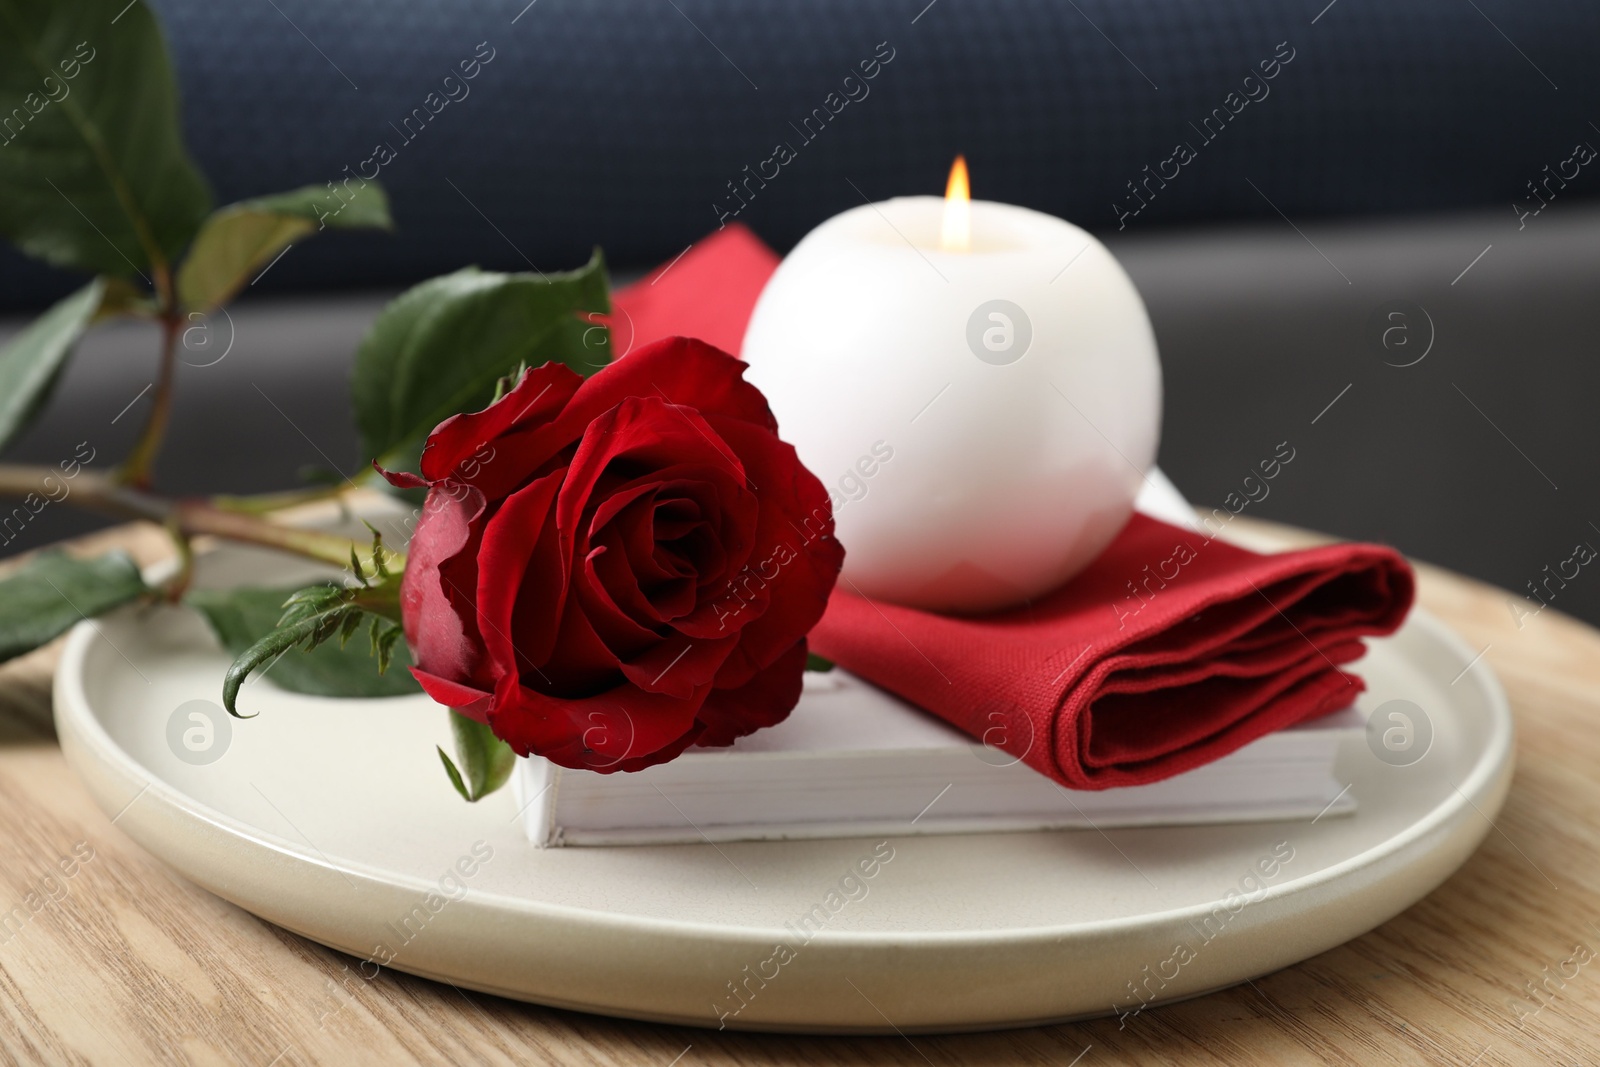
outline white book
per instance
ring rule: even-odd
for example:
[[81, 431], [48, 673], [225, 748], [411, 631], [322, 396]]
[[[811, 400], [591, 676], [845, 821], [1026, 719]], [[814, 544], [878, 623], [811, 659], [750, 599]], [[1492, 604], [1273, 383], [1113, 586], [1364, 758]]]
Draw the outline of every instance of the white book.
[[[1332, 775], [1341, 744], [1364, 733], [1365, 719], [1352, 708], [1267, 735], [1210, 764], [1153, 784], [1096, 791], [1067, 790], [1004, 751], [976, 742], [951, 725], [841, 669], [807, 674], [800, 702], [786, 721], [718, 749], [691, 749], [675, 760], [640, 772], [607, 774], [562, 768], [540, 758], [520, 760], [512, 781], [529, 838], [540, 847], [1009, 831], [1283, 820], [1349, 813], [1356, 803]], [[1155, 491], [1140, 495], [1140, 510], [1173, 521], [1184, 521], [1187, 506], [1159, 473], [1151, 471]]]
[[1301, 819], [1354, 811], [1354, 797], [1342, 792], [1332, 770], [1341, 743], [1364, 732], [1364, 718], [1352, 708], [1267, 735], [1214, 762], [1153, 784], [1096, 791], [1068, 790], [1001, 750], [974, 741], [950, 725], [838, 668], [826, 674], [808, 673], [801, 702], [785, 722], [718, 749], [692, 749], [675, 760], [632, 774], [565, 769], [540, 758], [519, 761], [513, 782], [529, 838], [539, 846], [637, 844], [1164, 825]]

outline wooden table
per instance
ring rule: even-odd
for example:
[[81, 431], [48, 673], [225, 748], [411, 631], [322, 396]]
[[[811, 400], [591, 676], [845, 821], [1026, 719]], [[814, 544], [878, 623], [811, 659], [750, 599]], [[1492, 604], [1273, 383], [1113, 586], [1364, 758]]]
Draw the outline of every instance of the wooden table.
[[[1420, 599], [1486, 655], [1509, 691], [1519, 728], [1519, 768], [1508, 802], [1479, 853], [1429, 898], [1365, 936], [1294, 967], [1227, 991], [1145, 1012], [1121, 1030], [1116, 1019], [988, 1034], [903, 1038], [794, 1038], [649, 1025], [535, 1007], [456, 989], [389, 970], [371, 982], [339, 983], [347, 957], [270, 925], [186, 882], [121, 834], [81, 788], [55, 744], [48, 714], [53, 650], [45, 649], [0, 668], [0, 909], [41, 902], [19, 930], [0, 929], [0, 1054], [7, 1062], [247, 1064], [351, 1063], [768, 1064], [1148, 1064], [1439, 1064], [1600, 1063], [1600, 957], [1600, 853], [1600, 633], [1549, 609], [1518, 628], [1505, 592], [1423, 566]], [[167, 552], [164, 535], [152, 528], [125, 527], [79, 542], [85, 550], [121, 545], [148, 562]], [[62, 879], [56, 864], [75, 850], [93, 853]], [[1536, 1001], [1527, 987], [1545, 982]]]

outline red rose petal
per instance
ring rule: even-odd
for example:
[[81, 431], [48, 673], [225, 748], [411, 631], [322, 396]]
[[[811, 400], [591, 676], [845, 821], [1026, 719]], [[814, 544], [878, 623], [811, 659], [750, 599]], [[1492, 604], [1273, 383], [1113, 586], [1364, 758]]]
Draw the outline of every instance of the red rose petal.
[[423, 489], [428, 488], [429, 484], [427, 480], [414, 473], [406, 472], [393, 472], [386, 469], [373, 460], [371, 465], [388, 483], [397, 488], [404, 489]]
[[564, 767], [600, 771], [635, 770], [676, 757], [700, 731], [694, 717], [710, 688], [699, 689], [687, 700], [663, 694], [651, 694], [626, 685], [585, 698], [569, 699], [545, 695], [523, 686], [500, 687], [488, 721], [493, 731], [522, 755], [539, 754]]
[[[601, 577], [600, 568], [608, 560], [616, 559], [622, 552], [608, 550], [607, 545], [592, 548], [584, 562], [583, 571], [574, 582], [574, 591], [580, 607], [587, 615], [597, 634], [619, 662], [649, 649], [661, 641], [660, 621], [651, 622], [631, 613], [610, 592], [609, 586], [617, 588], [625, 595], [639, 592], [632, 583], [626, 561], [610, 569], [619, 571], [621, 575], [608, 582]], [[646, 600], [639, 607], [641, 614], [647, 616], [655, 613]]]
[[[434, 482], [450, 479], [478, 484], [481, 473], [496, 469], [496, 460], [500, 460], [497, 482], [502, 485], [510, 467], [519, 467], [524, 478], [548, 457], [530, 456], [526, 450], [497, 447], [496, 439], [515, 429], [546, 424], [558, 415], [580, 388], [585, 379], [560, 363], [550, 362], [526, 371], [517, 385], [500, 400], [479, 411], [459, 414], [445, 420], [430, 435], [419, 462], [423, 476]], [[478, 455], [487, 446], [493, 454]], [[490, 492], [491, 499], [505, 494]]]
[[571, 699], [579, 699], [612, 689], [624, 681], [620, 657], [600, 637], [591, 618], [577, 599], [569, 599], [562, 612], [554, 646], [538, 671], [532, 674], [524, 670], [521, 677], [524, 684], [541, 692]]
[[590, 528], [597, 526], [623, 505], [613, 506], [613, 500], [626, 494], [630, 500], [639, 488], [654, 490], [662, 502], [682, 498], [698, 508], [700, 520], [713, 527], [721, 558], [696, 566], [697, 584], [708, 585], [723, 579], [744, 565], [752, 548], [759, 505], [757, 499], [724, 463], [680, 463], [646, 473], [612, 491], [614, 495], [595, 510]]
[[[737, 486], [746, 484], [745, 472], [736, 454], [726, 446], [698, 413], [648, 397], [631, 397], [594, 420], [585, 431], [570, 464], [557, 509], [557, 520], [565, 528], [576, 528], [577, 519], [593, 495], [597, 483], [609, 466], [621, 460], [648, 471], [661, 471], [692, 462], [725, 468]], [[648, 481], [659, 481], [659, 476], [645, 476]]]
[[437, 702], [481, 723], [487, 723], [493, 694], [443, 678], [413, 666], [409, 671], [429, 696]]
[[[748, 558], [758, 509], [757, 501], [718, 469], [677, 467], [661, 473], [671, 479], [652, 484], [644, 479], [617, 492], [596, 510], [590, 524], [591, 543], [605, 545], [611, 551], [595, 561], [595, 573], [611, 599], [643, 627], [687, 617]], [[727, 630], [703, 636], [723, 637]], [[690, 480], [697, 474], [705, 481]]]
[[743, 379], [744, 362], [703, 342], [692, 338], [674, 337], [644, 345], [587, 379], [563, 416], [587, 422], [629, 397], [653, 397], [671, 404], [684, 405], [706, 415], [719, 415], [749, 422], [776, 433], [777, 424], [764, 397], [756, 387]]
[[765, 668], [756, 673], [741, 687], [714, 689], [702, 705], [698, 718], [705, 728], [695, 743], [704, 746], [726, 746], [758, 729], [772, 726], [786, 719], [798, 702], [802, 691], [807, 649], [806, 641], [802, 638]]
[[[505, 500], [485, 528], [479, 554], [477, 605], [479, 624], [487, 654], [499, 669], [516, 673], [546, 662], [556, 641], [565, 594], [565, 562], [545, 535], [562, 481], [560, 474], [552, 474], [536, 481]], [[518, 596], [526, 583], [538, 592], [537, 600], [530, 601]], [[543, 610], [526, 610], [530, 605]]]
[[644, 485], [617, 493], [605, 505], [619, 504], [616, 510], [602, 519], [606, 506], [590, 521], [589, 540], [591, 548], [585, 559], [585, 576], [603, 591], [619, 613], [631, 623], [642, 629], [651, 629], [665, 621], [658, 608], [645, 593], [645, 586], [671, 581], [675, 578], [660, 566], [655, 557], [652, 525], [647, 514], [653, 514], [656, 486]]
[[742, 629], [740, 644], [725, 664], [716, 684], [721, 686], [739, 685], [774, 661], [816, 624], [823, 614], [844, 558], [844, 549], [832, 535], [832, 508], [821, 482], [800, 464], [791, 445], [733, 420], [717, 420], [718, 431], [746, 460], [750, 476], [762, 485], [762, 507], [751, 571], [765, 584], [748, 610], [755, 615]]
[[732, 634], [720, 641], [694, 640], [678, 635], [654, 643], [648, 651], [620, 663], [623, 674], [644, 692], [665, 693], [687, 699], [695, 689], [711, 684], [722, 665], [739, 641], [739, 635]]
[[[630, 398], [649, 398], [704, 414], [717, 414], [775, 431], [777, 425], [760, 391], [742, 378], [746, 364], [702, 342], [684, 338], [671, 338], [642, 347], [584, 380], [557, 416], [542, 424], [531, 417], [506, 430], [494, 444], [496, 453], [516, 457], [513, 462], [485, 462], [471, 481], [492, 500], [506, 495], [556, 455], [584, 437], [591, 424]], [[475, 451], [466, 447], [470, 439], [441, 452], [438, 464], [441, 470], [470, 459]], [[724, 450], [725, 461], [734, 458]]]
[[[474, 524], [485, 508], [481, 495], [471, 490], [460, 493], [430, 493], [408, 547], [408, 559], [401, 584], [401, 607], [406, 639], [418, 666], [435, 675], [465, 683], [488, 680], [480, 674], [485, 664], [468, 594], [453, 587], [452, 573], [458, 559], [468, 568], [476, 567]], [[459, 610], [462, 600], [468, 601], [467, 611]]]

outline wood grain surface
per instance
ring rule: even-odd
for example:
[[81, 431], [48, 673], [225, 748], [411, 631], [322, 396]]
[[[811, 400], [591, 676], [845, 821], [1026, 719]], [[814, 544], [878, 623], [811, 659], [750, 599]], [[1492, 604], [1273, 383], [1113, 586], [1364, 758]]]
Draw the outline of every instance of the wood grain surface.
[[[0, 1058], [9, 1063], [122, 1064], [495, 1063], [696, 1065], [701, 1064], [1079, 1064], [1395, 1064], [1468, 1065], [1600, 1063], [1600, 736], [1600, 633], [1551, 609], [1518, 625], [1504, 592], [1422, 566], [1421, 600], [1485, 654], [1509, 691], [1518, 726], [1518, 769], [1509, 800], [1479, 852], [1435, 893], [1394, 920], [1340, 948], [1240, 987], [1141, 1013], [1123, 1028], [1113, 1019], [990, 1034], [840, 1039], [743, 1034], [625, 1022], [506, 1001], [386, 970], [371, 982], [358, 977], [352, 959], [266, 923], [183, 880], [120, 833], [78, 784], [55, 743], [49, 715], [51, 648], [0, 667], [0, 910], [11, 918], [0, 927]], [[121, 545], [146, 562], [166, 554], [166, 538], [155, 528], [124, 527], [78, 542], [74, 551]]]

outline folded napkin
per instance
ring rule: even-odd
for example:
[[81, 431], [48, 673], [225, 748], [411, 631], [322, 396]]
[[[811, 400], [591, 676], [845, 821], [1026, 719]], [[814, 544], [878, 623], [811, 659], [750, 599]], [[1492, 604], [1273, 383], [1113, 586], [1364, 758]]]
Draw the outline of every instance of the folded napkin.
[[[1380, 545], [1342, 544], [1273, 555], [1257, 554], [1216, 539], [1206, 527], [1184, 528], [1136, 514], [1103, 555], [1065, 586], [1028, 606], [980, 617], [944, 616], [864, 598], [842, 582], [810, 639], [813, 651], [1019, 758], [1068, 788], [1095, 789], [1151, 783], [1217, 759], [1270, 732], [1350, 705], [1365, 683], [1341, 669], [1365, 653], [1361, 637], [1394, 632], [1414, 600], [1414, 576], [1401, 555]], [[683, 332], [736, 351], [761, 288], [778, 258], [747, 230], [732, 225], [696, 245], [668, 266], [614, 296], [619, 348]]]
[[1348, 706], [1364, 686], [1360, 679], [1339, 669], [1363, 655], [1362, 635], [1390, 633], [1401, 624], [1413, 598], [1413, 578], [1402, 557], [1379, 546], [1343, 544], [1265, 556], [1142, 515], [1135, 515], [1106, 551], [1082, 574], [1032, 606], [977, 618], [948, 617], [878, 602], [838, 589], [810, 639], [814, 651], [1011, 753], [1070, 788], [1094, 789], [1150, 783], [1212, 761], [1271, 731]]

